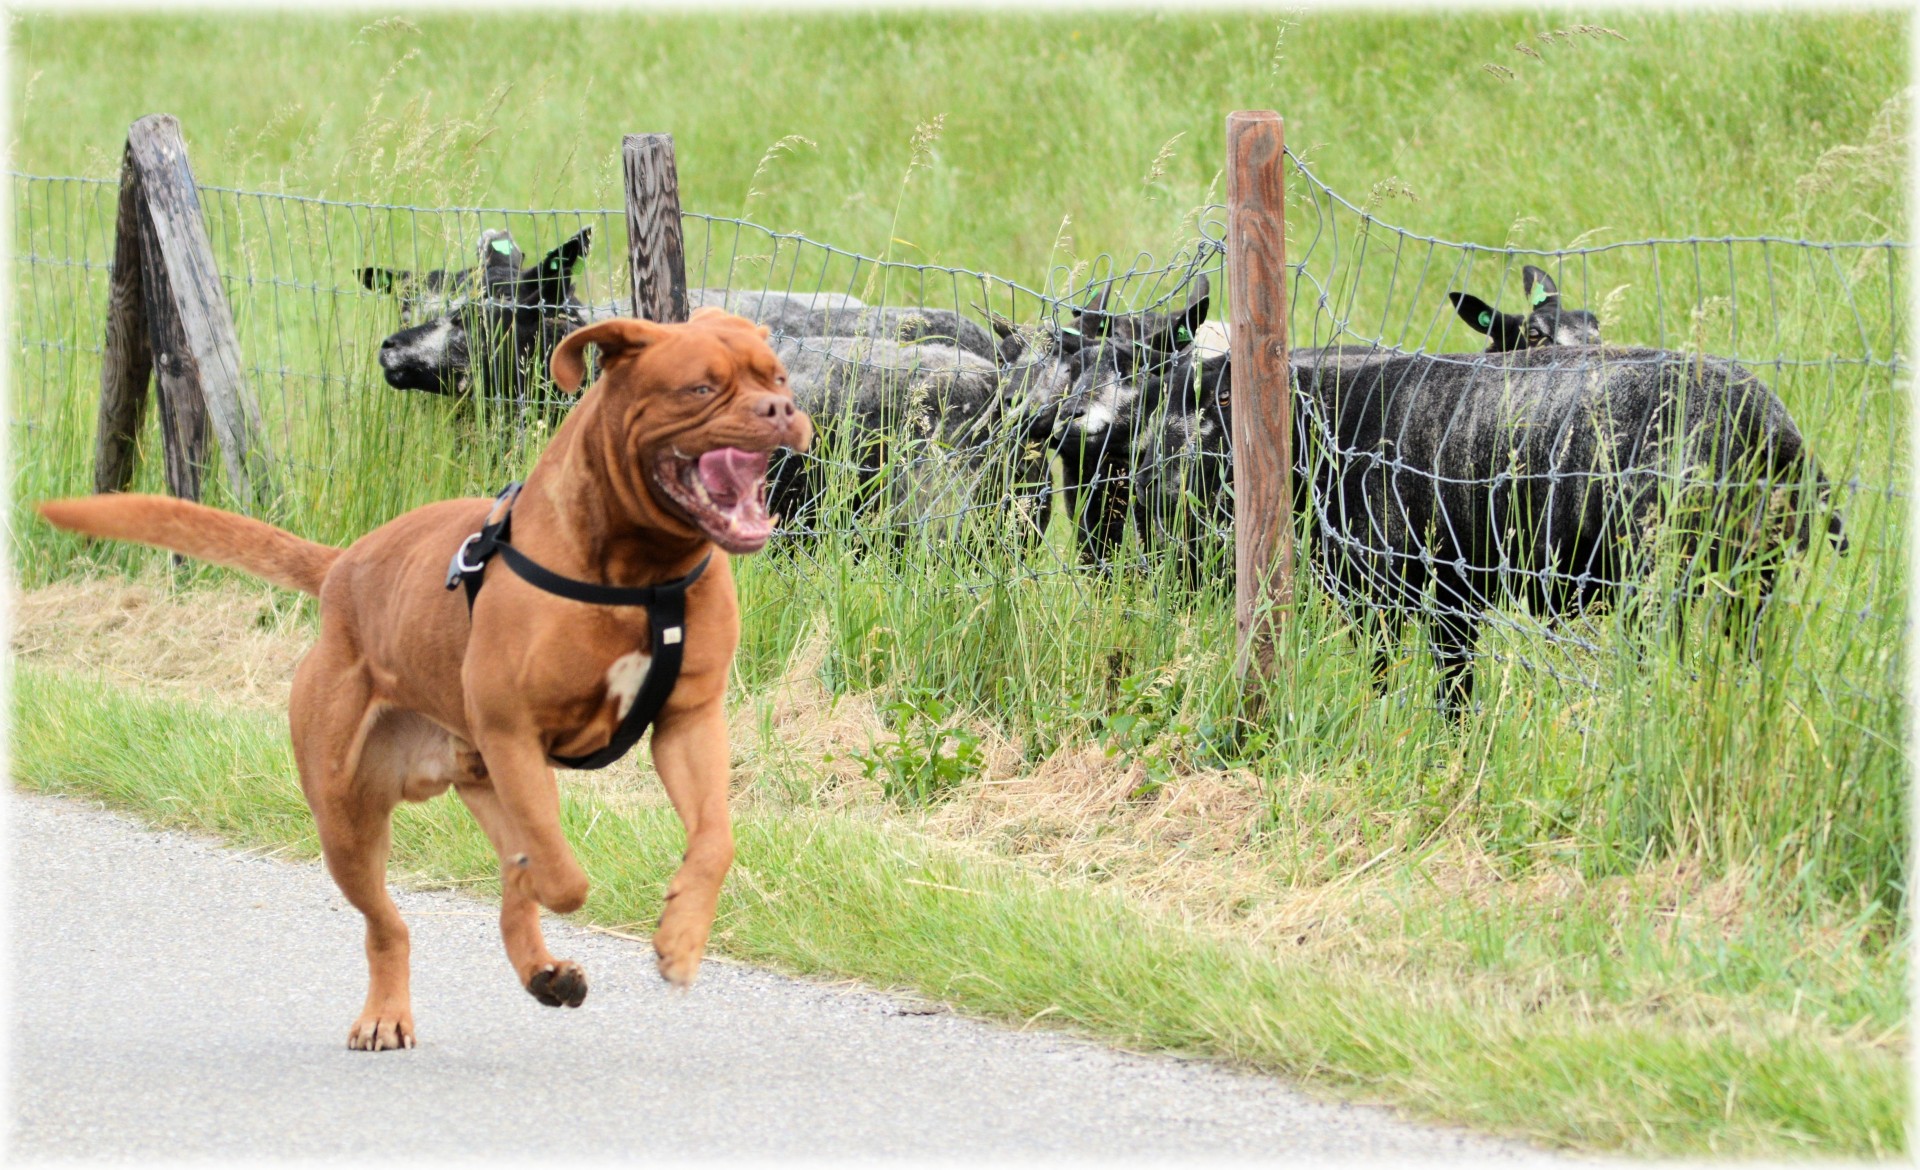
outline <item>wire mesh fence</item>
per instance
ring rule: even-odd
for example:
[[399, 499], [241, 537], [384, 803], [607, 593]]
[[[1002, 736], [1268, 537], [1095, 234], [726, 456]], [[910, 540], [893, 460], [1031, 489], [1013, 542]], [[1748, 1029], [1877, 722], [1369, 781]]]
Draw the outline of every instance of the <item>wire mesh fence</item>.
[[1451, 242], [1391, 227], [1322, 184], [1296, 159], [1291, 189], [1299, 470], [1312, 510], [1305, 534], [1322, 587], [1391, 634], [1407, 621], [1425, 628], [1435, 661], [1464, 702], [1476, 657], [1519, 662], [1536, 674], [1592, 688], [1617, 678], [1616, 662], [1644, 655], [1647, 632], [1682, 627], [1703, 594], [1716, 603], [1714, 621], [1754, 640], [1761, 611], [1775, 610], [1777, 669], [1819, 670], [1832, 685], [1887, 693], [1896, 683], [1886, 658], [1864, 679], [1841, 668], [1856, 637], [1873, 646], [1897, 644], [1904, 594], [1906, 319], [1903, 242], [1831, 243], [1766, 237], [1657, 239], [1539, 251]]
[[[1644, 654], [1643, 632], [1682, 623], [1699, 594], [1779, 596], [1752, 616], [1790, 628], [1769, 643], [1837, 687], [1893, 688], [1891, 665], [1849, 675], [1855, 639], [1897, 638], [1904, 588], [1905, 245], [1754, 238], [1644, 240], [1541, 251], [1450, 242], [1393, 227], [1331, 190], [1293, 157], [1288, 201], [1298, 526], [1309, 577], [1301, 606], [1331, 606], [1368, 631], [1382, 672], [1415, 693], [1431, 680], [1393, 672], [1422, 642], [1459, 701], [1461, 666], [1479, 659], [1589, 691]], [[690, 303], [727, 307], [765, 322], [820, 435], [815, 449], [777, 462], [770, 494], [780, 534], [751, 572], [781, 574], [829, 607], [849, 572], [889, 574], [897, 586], [980, 594], [1014, 581], [1048, 579], [1082, 590], [1141, 575], [1168, 612], [1231, 595], [1233, 501], [1223, 208], [1201, 209], [1192, 243], [1171, 258], [1101, 259], [1031, 280], [863, 255], [734, 218], [683, 215]], [[202, 203], [288, 515], [316, 538], [344, 541], [428, 499], [489, 492], [524, 472], [570, 404], [544, 376], [545, 355], [567, 330], [625, 309], [624, 211], [382, 206], [201, 186]], [[118, 188], [113, 181], [14, 175], [16, 489], [85, 491]], [[1783, 508], [1814, 538], [1772, 542], [1735, 536], [1775, 525]]]

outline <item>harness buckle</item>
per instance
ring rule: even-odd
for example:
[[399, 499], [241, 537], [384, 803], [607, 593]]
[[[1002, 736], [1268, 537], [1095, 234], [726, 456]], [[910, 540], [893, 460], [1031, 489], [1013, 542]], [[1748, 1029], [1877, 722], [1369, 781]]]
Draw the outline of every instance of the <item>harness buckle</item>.
[[468, 564], [466, 557], [469, 549], [481, 539], [482, 533], [477, 532], [468, 536], [453, 555], [444, 587], [450, 591], [458, 588], [464, 576], [484, 570], [484, 562], [477, 564]]

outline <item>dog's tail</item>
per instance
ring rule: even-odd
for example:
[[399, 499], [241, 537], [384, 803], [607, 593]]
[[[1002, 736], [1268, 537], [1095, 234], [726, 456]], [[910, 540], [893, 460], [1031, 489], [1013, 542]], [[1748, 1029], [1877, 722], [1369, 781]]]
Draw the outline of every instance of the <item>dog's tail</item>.
[[115, 493], [42, 502], [37, 511], [54, 526], [98, 537], [132, 541], [164, 548], [198, 559], [248, 572], [277, 585], [317, 595], [327, 572], [344, 550], [308, 541], [275, 526], [257, 520], [167, 496]]

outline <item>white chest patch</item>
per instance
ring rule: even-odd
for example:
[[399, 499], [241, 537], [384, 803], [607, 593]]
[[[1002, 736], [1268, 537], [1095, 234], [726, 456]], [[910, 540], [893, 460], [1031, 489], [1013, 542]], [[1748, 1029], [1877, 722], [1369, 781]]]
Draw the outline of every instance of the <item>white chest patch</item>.
[[636, 699], [638, 691], [650, 668], [651, 656], [643, 652], [634, 651], [615, 660], [607, 672], [608, 697], [616, 702], [618, 718], [624, 720]]

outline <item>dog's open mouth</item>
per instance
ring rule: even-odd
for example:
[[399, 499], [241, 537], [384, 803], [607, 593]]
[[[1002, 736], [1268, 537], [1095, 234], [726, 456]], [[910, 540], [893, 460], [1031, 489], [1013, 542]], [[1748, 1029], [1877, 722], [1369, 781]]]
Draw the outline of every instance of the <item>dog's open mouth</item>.
[[736, 448], [719, 448], [695, 457], [673, 451], [661, 456], [655, 479], [673, 501], [681, 507], [705, 535], [731, 554], [755, 553], [764, 546], [772, 533], [772, 521], [766, 509], [769, 452], [749, 452]]

